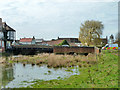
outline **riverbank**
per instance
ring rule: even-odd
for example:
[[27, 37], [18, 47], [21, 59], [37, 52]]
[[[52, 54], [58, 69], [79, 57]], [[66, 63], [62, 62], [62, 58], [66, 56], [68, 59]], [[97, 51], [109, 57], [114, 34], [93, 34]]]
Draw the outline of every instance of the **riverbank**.
[[[29, 88], [118, 88], [118, 55], [116, 51], [114, 52], [104, 51], [98, 56], [100, 57], [97, 57], [98, 62], [94, 65], [93, 65], [90, 67], [85, 67], [79, 68], [80, 74], [81, 75], [76, 75], [69, 77], [71, 78], [66, 78], [63, 80], [58, 80], [42, 81], [38, 80], [34, 81], [34, 84], [33, 85], [26, 87]], [[114, 54], [115, 53], [117, 54]]]

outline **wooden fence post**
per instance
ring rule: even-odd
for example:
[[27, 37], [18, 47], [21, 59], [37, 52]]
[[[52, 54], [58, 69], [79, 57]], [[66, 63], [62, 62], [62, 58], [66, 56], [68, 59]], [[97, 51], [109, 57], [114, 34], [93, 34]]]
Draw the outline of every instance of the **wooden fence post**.
[[97, 72], [98, 70], [98, 65], [97, 54], [97, 48], [98, 47], [94, 46], [95, 52], [95, 57], [97, 64]]

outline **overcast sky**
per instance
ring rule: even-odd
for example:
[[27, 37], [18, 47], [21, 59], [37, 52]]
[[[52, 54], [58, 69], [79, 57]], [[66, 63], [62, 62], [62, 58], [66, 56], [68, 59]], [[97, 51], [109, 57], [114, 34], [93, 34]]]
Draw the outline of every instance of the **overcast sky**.
[[101, 21], [104, 25], [103, 35], [102, 37], [110, 36], [112, 34], [116, 34], [118, 30], [118, 0], [102, 0], [99, 2], [100, 0], [0, 0], [0, 17], [10, 26], [16, 30], [17, 38], [17, 39], [25, 37], [31, 37], [35, 36], [37, 38], [50, 39], [60, 37], [79, 37], [79, 33], [81, 24], [82, 23], [87, 20], [96, 20]]

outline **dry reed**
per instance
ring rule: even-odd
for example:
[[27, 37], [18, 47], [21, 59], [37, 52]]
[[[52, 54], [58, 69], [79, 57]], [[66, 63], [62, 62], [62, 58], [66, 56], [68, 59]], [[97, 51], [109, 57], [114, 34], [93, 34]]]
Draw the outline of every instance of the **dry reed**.
[[95, 55], [93, 54], [88, 54], [88, 56], [80, 55], [75, 56], [73, 55], [58, 55], [52, 54], [42, 53], [44, 54], [40, 54], [32, 56], [27, 56], [13, 57], [9, 58], [9, 60], [16, 62], [31, 63], [32, 65], [37, 64], [35, 65], [47, 64], [49, 68], [50, 67], [68, 67], [78, 65], [80, 67], [86, 67], [90, 66], [91, 68], [91, 64], [95, 64], [96, 62]]

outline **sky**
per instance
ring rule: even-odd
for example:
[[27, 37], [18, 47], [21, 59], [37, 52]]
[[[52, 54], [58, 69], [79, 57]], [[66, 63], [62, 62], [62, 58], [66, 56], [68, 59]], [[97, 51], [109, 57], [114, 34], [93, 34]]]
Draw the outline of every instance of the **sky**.
[[3, 22], [5, 22], [14, 29], [16, 30], [16, 39], [27, 37], [27, 38], [31, 38], [34, 36], [38, 39], [42, 38], [46, 40], [55, 39], [59, 37], [73, 37], [78, 38], [79, 36], [80, 29], [81, 25], [81, 23], [83, 23], [87, 20], [94, 20], [101, 21], [104, 26], [103, 33], [102, 37], [110, 36], [111, 34], [116, 35], [116, 34], [118, 31], [118, 0], [0, 0], [0, 18], [2, 18]]

